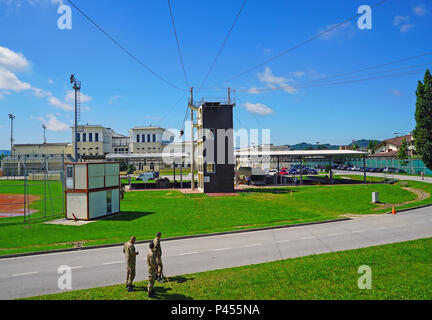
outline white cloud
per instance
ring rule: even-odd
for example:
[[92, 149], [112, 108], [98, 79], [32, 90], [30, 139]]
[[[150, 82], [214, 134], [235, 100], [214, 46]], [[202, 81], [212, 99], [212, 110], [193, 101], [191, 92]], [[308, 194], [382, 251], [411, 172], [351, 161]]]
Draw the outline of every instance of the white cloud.
[[40, 121], [47, 126], [47, 130], [52, 131], [67, 131], [71, 128], [65, 123], [59, 120], [55, 115], [51, 114], [47, 114], [46, 116], [48, 119], [42, 118], [44, 117], [37, 117], [33, 116], [29, 117], [32, 119], [36, 119]]
[[415, 26], [412, 24], [404, 24], [400, 27], [400, 31], [403, 33], [406, 33], [407, 32]]
[[407, 23], [411, 21], [411, 17], [409, 16], [395, 16], [394, 20], [393, 21], [394, 26], [398, 26], [402, 24], [403, 23]]
[[20, 81], [16, 75], [12, 72], [2, 67], [0, 67], [0, 90], [10, 90], [18, 92], [24, 90], [28, 90], [32, 88], [30, 84], [25, 82]]
[[298, 90], [292, 86], [291, 86], [286, 83], [293, 80], [282, 77], [278, 77], [273, 74], [271, 68], [267, 67], [266, 66], [264, 73], [258, 73], [258, 77], [260, 81], [261, 82], [266, 83], [269, 88], [281, 88], [285, 91], [291, 94], [295, 94]]
[[254, 86], [252, 86], [248, 91], [248, 93], [253, 94], [259, 94], [260, 92], [258, 88]]
[[414, 27], [414, 24], [410, 23], [411, 21], [411, 17], [409, 16], [395, 16], [394, 20], [393, 21], [394, 26], [398, 27], [401, 33], [405, 33], [407, 32]]
[[399, 90], [395, 89], [391, 89], [390, 91], [392, 95], [396, 96], [400, 96], [401, 94], [401, 92]]
[[32, 89], [34, 92], [35, 96], [40, 97], [38, 98], [43, 98], [49, 96], [53, 95], [52, 94], [50, 91], [46, 91], [38, 88], [32, 88]]
[[413, 8], [413, 12], [415, 15], [423, 17], [424, 16], [427, 14], [427, 11], [424, 5], [421, 5], [417, 6]]
[[291, 73], [296, 77], [302, 77], [306, 74], [305, 73], [304, 71], [299, 71]]
[[115, 96], [111, 96], [108, 101], [108, 104], [112, 104], [113, 103], [117, 100], [121, 98], [121, 96], [117, 95], [113, 95]]
[[323, 40], [330, 40], [337, 37], [346, 36], [351, 37], [354, 33], [356, 29], [351, 22], [347, 22], [347, 23], [341, 25], [337, 27], [335, 26], [338, 24], [334, 24], [328, 25], [324, 28], [321, 29], [317, 32], [321, 33], [326, 31], [331, 28], [336, 27], [335, 28], [321, 35], [319, 38]]
[[30, 64], [23, 54], [14, 52], [8, 48], [0, 46], [0, 66], [1, 66], [10, 70], [22, 70], [27, 68], [31, 65]]
[[249, 102], [246, 102], [244, 105], [248, 112], [261, 115], [268, 115], [273, 113], [273, 110], [267, 106], [263, 104], [259, 103], [254, 104]]
[[[70, 103], [74, 103], [75, 99], [75, 94], [74, 90], [68, 90], [66, 95], [64, 99], [65, 101]], [[92, 97], [86, 95], [82, 93], [80, 93], [80, 102], [82, 103], [84, 103], [88, 102], [92, 100]]]
[[48, 81], [49, 84], [54, 84], [54, 81], [50, 79]]
[[48, 98], [48, 102], [53, 106], [61, 109], [65, 111], [73, 111], [75, 107], [69, 104], [64, 102], [53, 96], [52, 96]]

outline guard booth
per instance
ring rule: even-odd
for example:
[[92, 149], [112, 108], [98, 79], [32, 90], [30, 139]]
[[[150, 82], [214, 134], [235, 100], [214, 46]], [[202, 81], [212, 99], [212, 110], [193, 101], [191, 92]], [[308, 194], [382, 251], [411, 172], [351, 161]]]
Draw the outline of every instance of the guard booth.
[[119, 163], [106, 162], [108, 163], [96, 162], [98, 163], [71, 163], [65, 164], [65, 178], [66, 182], [65, 191], [65, 218], [72, 220], [91, 220], [110, 215], [116, 214], [120, 212], [120, 178]]

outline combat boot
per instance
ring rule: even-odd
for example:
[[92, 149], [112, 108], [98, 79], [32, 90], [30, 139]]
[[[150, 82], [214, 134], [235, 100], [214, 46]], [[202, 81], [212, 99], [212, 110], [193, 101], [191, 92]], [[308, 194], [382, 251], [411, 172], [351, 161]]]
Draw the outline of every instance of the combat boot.
[[130, 292], [135, 292], [135, 288], [134, 290], [133, 287], [127, 287], [127, 291]]
[[150, 291], [149, 293], [148, 291], [148, 297], [151, 298], [156, 298], [155, 293], [154, 295], [154, 291]]

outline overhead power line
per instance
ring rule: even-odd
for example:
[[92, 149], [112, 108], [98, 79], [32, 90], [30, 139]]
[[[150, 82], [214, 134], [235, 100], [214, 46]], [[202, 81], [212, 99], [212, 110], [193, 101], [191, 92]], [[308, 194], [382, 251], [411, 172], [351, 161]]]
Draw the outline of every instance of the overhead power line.
[[168, 85], [176, 89], [183, 91], [188, 91], [184, 89], [183, 89], [169, 81], [154, 71], [149, 67], [145, 64], [138, 58], [129, 51], [111, 36], [102, 28], [97, 24], [85, 13], [77, 6], [70, 0], [67, 0], [69, 4], [73, 6], [76, 10], [88, 20], [97, 28], [109, 39], [113, 42], [123, 51], [130, 57], [139, 64], [156, 77]]
[[184, 63], [178, 38], [176, 29], [171, 5], [170, 0], [168, 0], [168, 4], [173, 30], [175, 37], [178, 51], [181, 64], [185, 80], [188, 88], [190, 87], [189, 82], [185, 68]]
[[[362, 13], [357, 13], [357, 14], [329, 28], [324, 31], [318, 33], [304, 41], [299, 43], [296, 45], [258, 64], [246, 70], [231, 77], [224, 81], [215, 84], [210, 87], [214, 87], [240, 77], [267, 64], [295, 50], [330, 32], [362, 15]], [[383, 0], [378, 3], [370, 7], [373, 8], [378, 7], [389, 0]]]
[[215, 65], [225, 46], [242, 12], [246, 4], [246, 0], [243, 0], [243, 1], [242, 5], [235, 18], [235, 19], [228, 32], [212, 63], [206, 75], [199, 86], [198, 93], [204, 85], [212, 71]]

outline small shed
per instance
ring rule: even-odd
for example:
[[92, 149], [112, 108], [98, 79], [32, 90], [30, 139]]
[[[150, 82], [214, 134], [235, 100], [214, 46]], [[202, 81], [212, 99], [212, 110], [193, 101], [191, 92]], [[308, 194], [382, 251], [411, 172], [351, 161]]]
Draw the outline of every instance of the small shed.
[[105, 162], [97, 162], [95, 163], [71, 163], [65, 164], [65, 178], [66, 182], [65, 191], [65, 218], [76, 220], [91, 220], [110, 215], [116, 214], [120, 212], [120, 176], [119, 163]]

